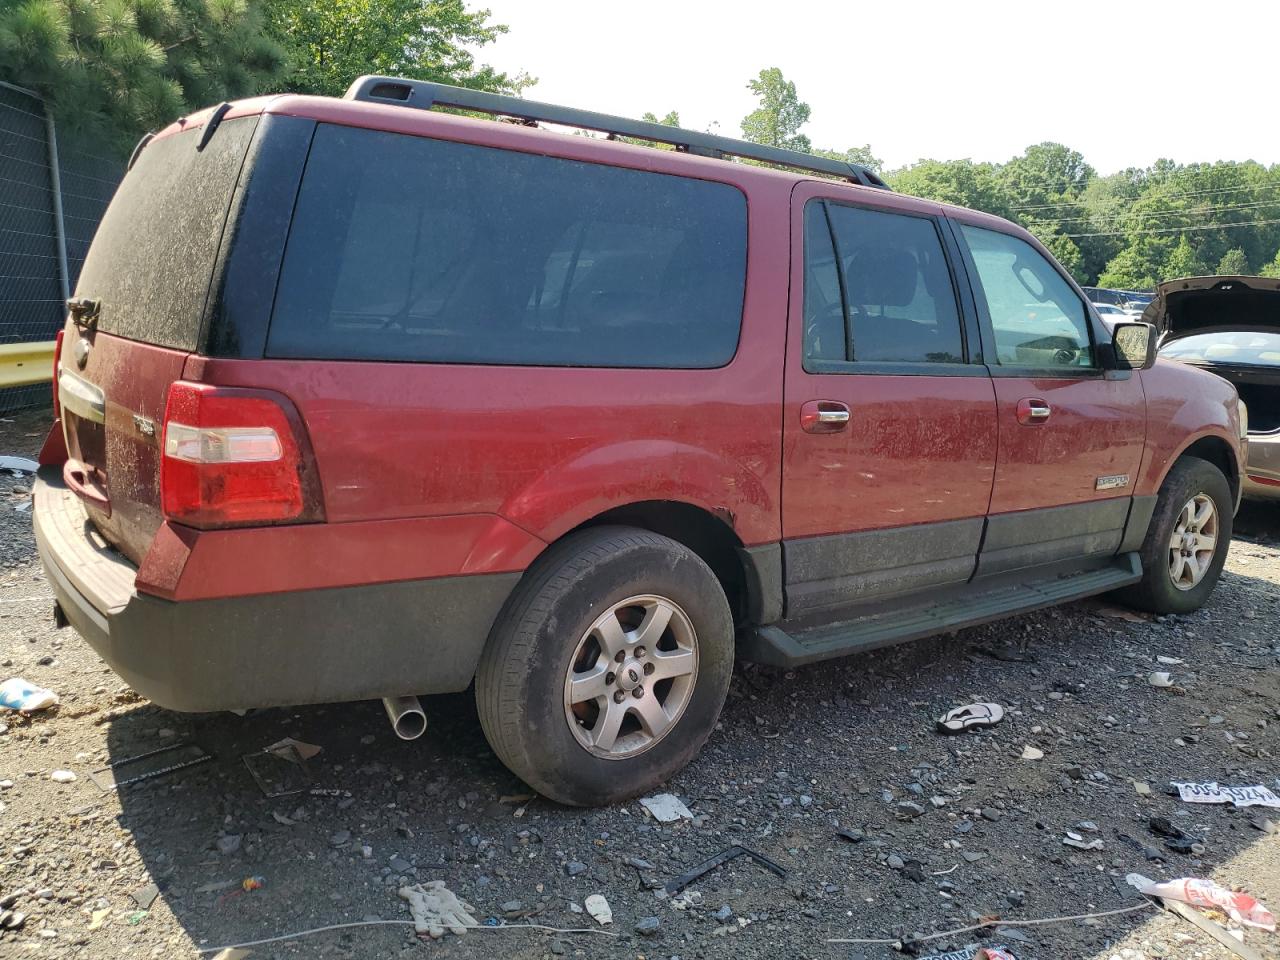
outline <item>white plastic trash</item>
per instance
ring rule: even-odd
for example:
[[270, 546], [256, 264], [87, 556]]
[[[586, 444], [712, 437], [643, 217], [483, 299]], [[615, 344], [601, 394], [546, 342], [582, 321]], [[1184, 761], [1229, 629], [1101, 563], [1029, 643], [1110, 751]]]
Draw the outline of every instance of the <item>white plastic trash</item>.
[[58, 696], [52, 691], [36, 686], [21, 678], [11, 678], [0, 685], [0, 706], [8, 709], [26, 713], [45, 709], [59, 703]]

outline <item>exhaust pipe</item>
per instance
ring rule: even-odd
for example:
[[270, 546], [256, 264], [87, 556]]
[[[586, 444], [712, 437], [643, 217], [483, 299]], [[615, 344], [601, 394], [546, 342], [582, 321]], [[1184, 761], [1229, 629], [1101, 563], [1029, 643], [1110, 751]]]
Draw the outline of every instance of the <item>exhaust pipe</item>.
[[427, 721], [417, 696], [401, 696], [403, 697], [384, 698], [382, 702], [395, 733], [403, 740], [413, 740], [421, 736], [426, 731]]

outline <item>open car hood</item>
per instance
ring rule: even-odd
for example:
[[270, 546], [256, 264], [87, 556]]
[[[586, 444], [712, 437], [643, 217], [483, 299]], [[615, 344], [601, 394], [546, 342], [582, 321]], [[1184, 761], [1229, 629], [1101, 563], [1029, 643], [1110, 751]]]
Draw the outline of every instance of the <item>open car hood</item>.
[[1145, 309], [1141, 320], [1155, 325], [1163, 342], [1195, 334], [1224, 331], [1249, 331], [1280, 332], [1280, 279], [1249, 276], [1210, 276], [1171, 280], [1159, 285], [1155, 299]]

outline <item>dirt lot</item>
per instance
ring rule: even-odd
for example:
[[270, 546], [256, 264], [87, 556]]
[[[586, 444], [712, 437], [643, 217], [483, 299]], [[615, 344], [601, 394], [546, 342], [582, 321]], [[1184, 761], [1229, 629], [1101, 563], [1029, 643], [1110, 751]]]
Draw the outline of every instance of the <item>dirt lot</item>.
[[[488, 751], [469, 695], [428, 700], [429, 732], [414, 744], [397, 741], [376, 702], [258, 711], [246, 715], [177, 715], [142, 702], [70, 631], [57, 631], [22, 504], [30, 479], [0, 477], [0, 677], [21, 676], [59, 692], [61, 707], [30, 717], [0, 716], [0, 890], [26, 918], [20, 930], [0, 933], [2, 957], [189, 957], [204, 949], [362, 919], [408, 920], [399, 878], [440, 879], [475, 907], [475, 916], [571, 928], [595, 926], [580, 910], [585, 896], [603, 893], [613, 909], [612, 937], [521, 929], [477, 932], [425, 944], [405, 925], [366, 926], [255, 947], [253, 957], [346, 957], [889, 958], [892, 948], [827, 943], [828, 938], [891, 938], [970, 925], [975, 917], [1031, 918], [1106, 911], [1135, 903], [1122, 878], [1132, 870], [1154, 877], [1204, 876], [1244, 888], [1280, 910], [1280, 835], [1265, 832], [1280, 811], [1189, 805], [1165, 793], [1171, 779], [1280, 786], [1280, 508], [1245, 508], [1221, 585], [1210, 604], [1194, 616], [1149, 620], [1085, 602], [917, 644], [795, 671], [739, 670], [719, 728], [699, 759], [669, 786], [696, 814], [694, 821], [657, 825], [636, 802], [594, 811], [510, 798], [527, 792]], [[933, 942], [926, 954], [972, 942], [1007, 945], [1020, 960], [1225, 958], [1231, 955], [1183, 919], [1146, 910], [1094, 920], [956, 936]], [[267, 799], [241, 758], [287, 736], [324, 747], [308, 764], [314, 785], [343, 793]], [[214, 759], [107, 795], [89, 780], [92, 769], [184, 740], [199, 743]], [[741, 857], [693, 884], [701, 901], [680, 911], [655, 888], [733, 843], [747, 846], [787, 869], [785, 881]], [[945, 739], [932, 730], [936, 714], [972, 699], [1002, 703], [1009, 716], [990, 733]], [[0, 421], [0, 454], [35, 455], [47, 412]], [[1155, 815], [1203, 839], [1204, 853], [1173, 853], [1149, 827]], [[1280, 957], [1280, 935], [1251, 931], [1246, 939], [1265, 956]], [[1068, 829], [1103, 849], [1081, 851], [1062, 844]], [[1156, 689], [1146, 679], [1153, 670], [1169, 670], [1176, 687]], [[132, 896], [150, 883], [160, 892], [144, 913]], [[55, 769], [75, 772], [75, 782], [53, 782]], [[1044, 752], [1042, 760], [1021, 759], [1026, 745]], [[656, 931], [635, 931], [644, 918], [656, 918]], [[245, 892], [241, 881], [255, 875], [262, 887]], [[1158, 655], [1186, 662], [1162, 667]]]

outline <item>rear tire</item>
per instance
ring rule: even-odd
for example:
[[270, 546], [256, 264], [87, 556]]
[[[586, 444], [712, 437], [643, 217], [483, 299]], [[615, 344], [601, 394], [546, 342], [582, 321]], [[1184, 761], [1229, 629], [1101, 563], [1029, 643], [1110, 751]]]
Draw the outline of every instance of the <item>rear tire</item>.
[[681, 543], [650, 532], [626, 527], [598, 527], [575, 533], [551, 548], [527, 571], [492, 630], [476, 676], [476, 699], [486, 739], [505, 765], [541, 794], [565, 804], [586, 806], [612, 803], [644, 792], [667, 780], [691, 761], [713, 730], [727, 694], [733, 663], [733, 620], [722, 586], [705, 562]]
[[1159, 614], [1191, 613], [1206, 602], [1216, 585], [1226, 558], [1232, 532], [1233, 504], [1227, 480], [1218, 468], [1206, 461], [1186, 456], [1175, 463], [1161, 488], [1146, 538], [1140, 552], [1144, 575], [1139, 583], [1118, 592], [1119, 599], [1137, 608]]

